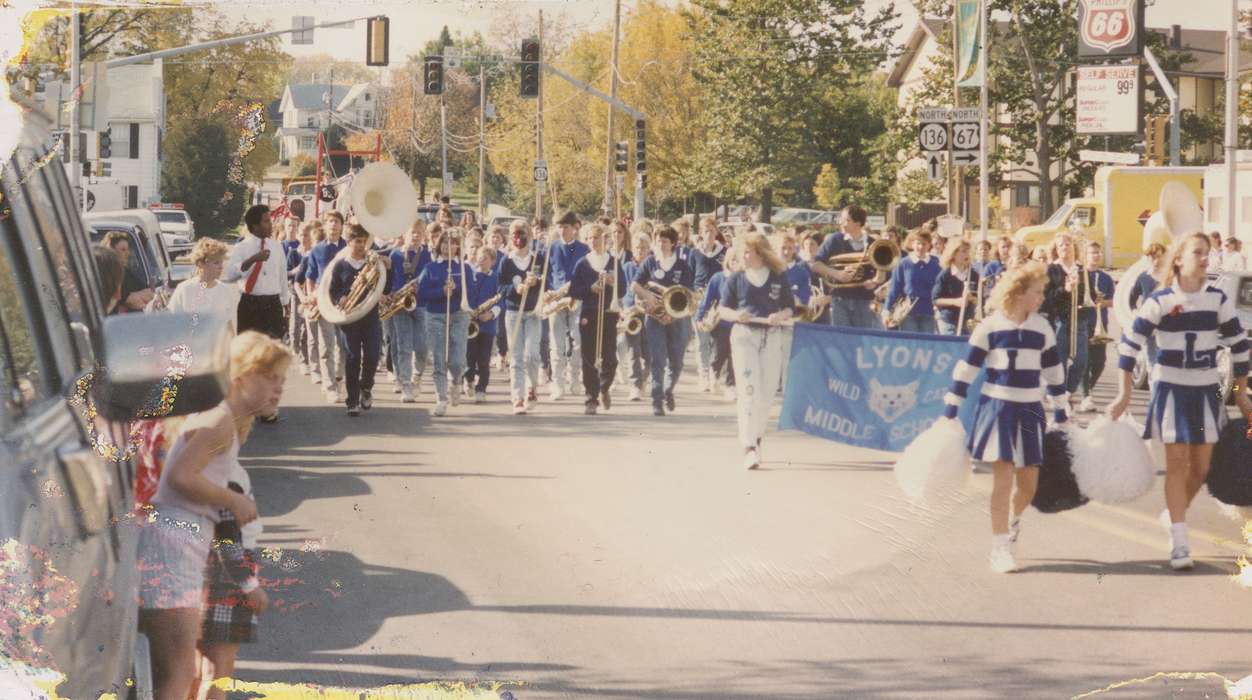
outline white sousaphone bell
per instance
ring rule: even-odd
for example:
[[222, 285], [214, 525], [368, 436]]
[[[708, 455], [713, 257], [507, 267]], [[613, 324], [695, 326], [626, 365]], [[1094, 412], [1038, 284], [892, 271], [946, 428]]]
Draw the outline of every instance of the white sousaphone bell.
[[[1160, 193], [1158, 210], [1152, 214], [1144, 226], [1142, 245], [1143, 250], [1153, 243], [1160, 243], [1167, 248], [1177, 239], [1188, 234], [1203, 231], [1203, 213], [1199, 203], [1186, 184], [1175, 179], [1164, 184]], [[1114, 312], [1120, 327], [1125, 330], [1133, 323], [1134, 311], [1130, 306], [1130, 294], [1140, 274], [1150, 270], [1151, 263], [1148, 258], [1142, 257], [1124, 272], [1116, 286], [1114, 297]]]
[[[418, 196], [408, 175], [394, 163], [373, 163], [362, 169], [352, 180], [347, 195], [356, 223], [366, 229], [375, 239], [400, 235], [408, 231], [417, 218]], [[386, 289], [386, 268], [377, 254], [371, 253], [368, 258], [373, 267], [373, 272], [363, 271], [356, 280], [369, 284], [368, 289], [354, 290], [349, 293], [356, 301], [347, 308], [340, 309], [330, 299], [330, 282], [335, 266], [348, 255], [349, 249], [345, 248], [337, 254], [319, 280], [317, 291], [317, 303], [322, 318], [337, 325], [352, 323], [362, 318], [377, 305]]]

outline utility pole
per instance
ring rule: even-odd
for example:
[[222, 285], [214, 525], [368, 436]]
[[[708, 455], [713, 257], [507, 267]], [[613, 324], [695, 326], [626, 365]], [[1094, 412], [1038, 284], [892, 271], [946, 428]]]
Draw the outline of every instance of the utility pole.
[[[615, 215], [617, 197], [614, 179], [614, 107], [610, 104], [607, 109], [606, 161], [605, 180], [605, 188], [606, 196], [604, 208], [609, 215]], [[616, 100], [617, 93], [619, 52], [620, 40], [620, 0], [615, 0], [613, 39], [611, 59], [610, 92], [610, 97]]]
[[80, 212], [85, 212], [86, 197], [81, 182], [82, 167], [80, 161], [79, 151], [85, 148], [85, 144], [80, 143], [79, 134], [81, 126], [81, 112], [79, 107], [81, 100], [81, 43], [80, 16], [75, 2], [72, 7], [70, 19], [71, 29], [71, 111], [69, 144], [70, 154], [69, 154], [71, 181]]
[[451, 192], [449, 187], [447, 187], [448, 181], [447, 148], [446, 111], [446, 106], [442, 91], [439, 96], [440, 103], [441, 145], [441, 197], [451, 197]]
[[[956, 3], [953, 3], [952, 36], [953, 78], [953, 107], [959, 109], [961, 105], [960, 74], [960, 64], [958, 38], [959, 10]], [[961, 184], [963, 180], [963, 167], [954, 161], [950, 162], [948, 209], [949, 214], [960, 214]]]
[[[544, 72], [541, 68], [538, 72], [538, 93], [536, 103], [536, 144], [537, 160], [543, 161], [543, 76]], [[542, 218], [543, 210], [543, 190], [545, 183], [535, 183], [535, 216], [537, 220]], [[542, 11], [540, 9], [538, 27], [539, 57], [541, 67], [543, 64], [543, 24]]]
[[485, 61], [480, 59], [479, 64], [480, 96], [480, 108], [479, 112], [480, 122], [480, 140], [478, 174], [478, 215], [480, 223], [485, 221], [486, 206], [485, 185], [485, 115], [486, 99], [485, 76]]
[[981, 19], [980, 54], [979, 60], [982, 72], [980, 91], [980, 168], [979, 177], [980, 183], [979, 200], [980, 240], [987, 240], [989, 225], [989, 174], [988, 170], [989, 136], [989, 122], [990, 116], [988, 86], [989, 82], [988, 43], [990, 36], [989, 26], [990, 18], [989, 0], [982, 0], [980, 9]]
[[1235, 237], [1238, 205], [1236, 198], [1237, 192], [1237, 152], [1239, 60], [1240, 39], [1239, 34], [1239, 23], [1240, 17], [1238, 0], [1231, 0], [1231, 19], [1227, 41], [1225, 140], [1224, 144], [1227, 182], [1226, 195], [1226, 222], [1225, 237]]

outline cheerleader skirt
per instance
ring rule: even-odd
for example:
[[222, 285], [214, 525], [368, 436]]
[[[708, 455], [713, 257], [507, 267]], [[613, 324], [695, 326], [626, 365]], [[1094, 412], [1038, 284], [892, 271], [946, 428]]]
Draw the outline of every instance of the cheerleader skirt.
[[1190, 386], [1158, 381], [1153, 385], [1143, 435], [1145, 439], [1155, 438], [1164, 443], [1199, 444], [1212, 444], [1217, 442], [1226, 416], [1221, 401], [1218, 385]]
[[973, 425], [968, 437], [967, 446], [973, 460], [988, 462], [1005, 461], [1020, 467], [1041, 465], [1043, 458], [1043, 442], [1046, 426], [1045, 414], [1041, 402], [1017, 402], [997, 399], [981, 395], [975, 410]]

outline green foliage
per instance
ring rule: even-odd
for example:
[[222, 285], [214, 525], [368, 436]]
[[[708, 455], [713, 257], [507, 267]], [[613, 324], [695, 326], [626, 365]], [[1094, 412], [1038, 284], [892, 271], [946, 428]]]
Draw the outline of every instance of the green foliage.
[[301, 153], [294, 156], [290, 162], [290, 172], [292, 177], [299, 177], [314, 176], [316, 173], [316, 165], [314, 159], [307, 154]]
[[837, 170], [830, 164], [823, 164], [813, 186], [813, 192], [816, 202], [820, 208], [830, 210], [840, 208], [844, 205], [846, 193]]
[[931, 181], [924, 170], [915, 169], [909, 171], [899, 178], [895, 184], [892, 194], [893, 201], [912, 207], [924, 202], [933, 202], [942, 198], [943, 190], [940, 183]]
[[190, 216], [207, 231], [221, 230], [235, 226], [239, 221], [246, 203], [246, 185], [229, 182], [228, 173], [235, 137], [226, 121], [217, 116], [185, 118], [167, 132], [165, 144], [165, 157], [162, 164], [161, 189], [164, 197], [184, 203]]

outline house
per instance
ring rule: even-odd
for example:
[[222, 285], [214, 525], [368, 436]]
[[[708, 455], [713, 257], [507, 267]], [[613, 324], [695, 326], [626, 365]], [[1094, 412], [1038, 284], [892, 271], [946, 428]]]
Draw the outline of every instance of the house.
[[287, 84], [278, 107], [281, 120], [276, 136], [278, 141], [280, 162], [287, 163], [294, 157], [301, 154], [316, 157], [316, 136], [336, 123], [353, 130], [374, 129], [378, 119], [378, 87], [368, 83], [351, 85], [309, 84]]
[[[1164, 35], [1170, 48], [1190, 54], [1190, 61], [1179, 69], [1167, 73], [1179, 94], [1180, 108], [1203, 114], [1215, 111], [1218, 96], [1223, 90], [1226, 33], [1222, 31], [1189, 29], [1174, 25], [1166, 29], [1152, 28], [1147, 29]], [[897, 104], [903, 107], [913, 102], [914, 93], [922, 87], [926, 73], [941, 56], [940, 41], [950, 41], [949, 19], [921, 18], [911, 32], [900, 55], [889, 71], [888, 86], [897, 90]], [[1007, 184], [999, 194], [1003, 212], [1008, 216], [1007, 224], [1012, 228], [1037, 222], [1041, 216], [1039, 186], [1027, 173], [1010, 171], [1006, 176]], [[1216, 143], [1194, 145], [1181, 152], [1185, 161], [1202, 163], [1221, 158], [1221, 145]], [[958, 195], [961, 202], [977, 202], [977, 187], [975, 183]], [[925, 167], [920, 156], [906, 164], [904, 171]], [[1065, 163], [1057, 163], [1053, 174], [1058, 180], [1064, 173]], [[1146, 85], [1151, 86], [1156, 81], [1145, 64]], [[1252, 57], [1245, 52], [1241, 58], [1240, 66], [1247, 66]], [[1064, 199], [1058, 190], [1053, 195], [1053, 201], [1059, 204]], [[997, 27], [1007, 32], [1008, 22], [997, 22]], [[976, 220], [977, 214], [971, 211], [966, 220]], [[992, 43], [990, 51], [998, 51], [998, 46]]]
[[[162, 63], [159, 59], [149, 64], [135, 64], [112, 68], [107, 71], [107, 98], [102, 99], [106, 116], [99, 126], [106, 126], [110, 139], [110, 157], [101, 159], [99, 131], [91, 129], [89, 122], [80, 131], [79, 169], [83, 163], [91, 162], [91, 174], [82, 177], [81, 183], [87, 190], [87, 209], [114, 209], [143, 207], [160, 201], [161, 141], [165, 126], [165, 100]], [[42, 100], [44, 111], [54, 120], [56, 133], [63, 140], [62, 161], [68, 172], [72, 166], [69, 145], [69, 112], [64, 106], [70, 95], [68, 81], [56, 82], [48, 81], [35, 94], [35, 100]]]

